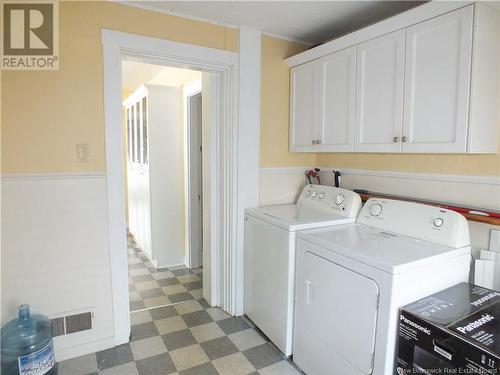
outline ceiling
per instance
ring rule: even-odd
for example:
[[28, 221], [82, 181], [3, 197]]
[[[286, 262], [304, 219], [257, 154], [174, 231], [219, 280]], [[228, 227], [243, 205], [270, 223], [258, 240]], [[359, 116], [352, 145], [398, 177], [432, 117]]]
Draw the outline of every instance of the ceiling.
[[423, 3], [422, 1], [138, 1], [118, 0], [127, 5], [136, 6], [152, 10], [221, 24], [234, 27], [242, 25], [257, 29], [267, 34], [312, 45], [319, 44], [380, 20], [402, 12]]
[[122, 61], [122, 89], [126, 97], [142, 85], [147, 83], [152, 84], [163, 85], [177, 87], [190, 84], [197, 80], [201, 80], [201, 72], [199, 71], [149, 64], [130, 61]]

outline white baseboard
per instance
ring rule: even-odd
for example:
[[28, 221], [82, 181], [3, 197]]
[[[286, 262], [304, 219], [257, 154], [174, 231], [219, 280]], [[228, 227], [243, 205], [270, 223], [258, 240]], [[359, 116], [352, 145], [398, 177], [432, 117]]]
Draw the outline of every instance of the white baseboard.
[[56, 361], [59, 362], [69, 359], [92, 353], [111, 348], [115, 346], [115, 342], [113, 337], [100, 339], [95, 341], [73, 346], [64, 348], [55, 348], [55, 353]]
[[185, 264], [184, 263], [180, 263], [178, 264], [172, 264], [159, 267], [160, 268], [169, 268], [181, 266], [185, 266]]

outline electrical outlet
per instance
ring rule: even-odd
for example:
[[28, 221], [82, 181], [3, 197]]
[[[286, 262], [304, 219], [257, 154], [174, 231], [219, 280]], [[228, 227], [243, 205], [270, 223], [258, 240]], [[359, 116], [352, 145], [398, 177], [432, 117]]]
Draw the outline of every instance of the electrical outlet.
[[87, 143], [80, 143], [76, 144], [76, 151], [77, 161], [80, 162], [88, 162], [90, 158], [89, 151], [89, 144]]

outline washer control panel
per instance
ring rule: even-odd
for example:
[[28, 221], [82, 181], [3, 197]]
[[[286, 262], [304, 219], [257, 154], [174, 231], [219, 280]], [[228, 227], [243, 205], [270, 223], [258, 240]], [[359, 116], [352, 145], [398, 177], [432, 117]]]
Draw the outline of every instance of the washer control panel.
[[370, 214], [375, 217], [379, 217], [383, 210], [382, 205], [376, 203], [370, 206]]
[[444, 224], [444, 219], [439, 217], [437, 218], [435, 218], [433, 222], [434, 227], [439, 228], [441, 228]]
[[425, 240], [441, 244], [452, 247], [461, 247], [470, 245], [470, 240], [468, 224], [465, 218], [460, 214], [454, 211], [445, 209], [439, 207], [404, 201], [385, 199], [371, 198], [366, 202], [357, 219], [356, 222], [378, 228], [382, 230]]
[[361, 200], [358, 194], [350, 190], [323, 185], [306, 185], [303, 190], [297, 202], [298, 205], [328, 212], [334, 212], [340, 215], [348, 217], [356, 217], [361, 208]]

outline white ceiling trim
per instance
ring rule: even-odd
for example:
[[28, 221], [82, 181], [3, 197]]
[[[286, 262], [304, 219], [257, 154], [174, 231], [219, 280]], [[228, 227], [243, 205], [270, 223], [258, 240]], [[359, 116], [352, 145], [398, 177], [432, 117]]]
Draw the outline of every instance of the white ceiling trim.
[[290, 37], [262, 31], [261, 34], [264, 35], [277, 39], [279, 39], [300, 44], [301, 44], [307, 47], [310, 47], [314, 45], [313, 43], [307, 42], [306, 41], [295, 38]]
[[[175, 11], [175, 7], [173, 10], [169, 10], [161, 9], [156, 7], [143, 4], [132, 3], [122, 0], [109, 0], [118, 4], [141, 9], [174, 16], [202, 22], [218, 26], [234, 29], [239, 29], [239, 25], [230, 24], [201, 17], [189, 15], [184, 13]], [[302, 44], [309, 47], [313, 45], [313, 43], [298, 39], [282, 35], [261, 31], [261, 34], [274, 38], [296, 43]]]

